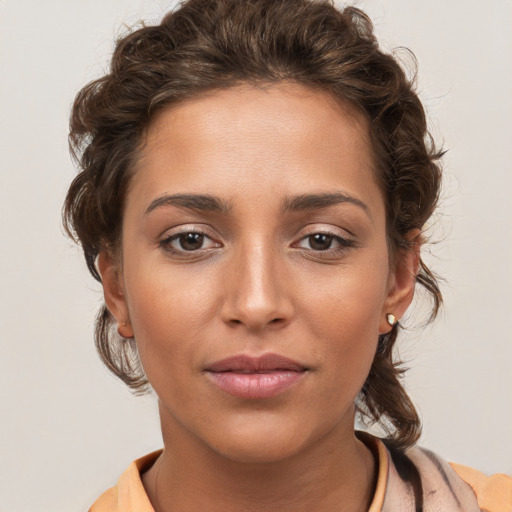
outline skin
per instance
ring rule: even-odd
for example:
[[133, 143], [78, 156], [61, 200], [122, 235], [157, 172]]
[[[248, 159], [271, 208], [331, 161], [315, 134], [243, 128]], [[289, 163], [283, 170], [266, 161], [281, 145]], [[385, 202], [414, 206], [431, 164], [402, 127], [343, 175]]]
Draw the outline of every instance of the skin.
[[[142, 479], [156, 511], [257, 511], [274, 509], [284, 511], [368, 510], [375, 483], [375, 462], [370, 450], [354, 436], [354, 401], [369, 372], [379, 335], [390, 330], [385, 314], [401, 317], [412, 300], [417, 262], [417, 251], [400, 252], [390, 259], [386, 235], [384, 200], [376, 179], [365, 119], [346, 105], [341, 105], [327, 94], [286, 83], [262, 88], [241, 86], [184, 102], [161, 113], [151, 126], [126, 198], [122, 235], [122, 255], [100, 254], [99, 263], [107, 305], [118, 322], [121, 335], [135, 336], [143, 366], [159, 400], [164, 452]], [[309, 368], [303, 378], [282, 393], [270, 398], [251, 400], [231, 396], [212, 384], [203, 370], [212, 362], [238, 354], [257, 356], [271, 352], [286, 356]], [[173, 204], [165, 197], [177, 194], [206, 194], [216, 197], [226, 208], [216, 211]], [[299, 196], [329, 193], [351, 198], [334, 204], [282, 209]], [[192, 231], [205, 234], [190, 246], [184, 236]]]

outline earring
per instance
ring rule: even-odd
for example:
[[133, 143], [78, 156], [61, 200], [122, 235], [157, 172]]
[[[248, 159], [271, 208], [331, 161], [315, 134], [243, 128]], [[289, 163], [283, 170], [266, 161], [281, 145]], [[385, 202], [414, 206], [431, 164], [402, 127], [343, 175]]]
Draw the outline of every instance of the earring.
[[397, 323], [397, 321], [396, 317], [392, 314], [391, 315], [390, 313], [386, 315], [386, 319], [389, 325], [392, 327]]

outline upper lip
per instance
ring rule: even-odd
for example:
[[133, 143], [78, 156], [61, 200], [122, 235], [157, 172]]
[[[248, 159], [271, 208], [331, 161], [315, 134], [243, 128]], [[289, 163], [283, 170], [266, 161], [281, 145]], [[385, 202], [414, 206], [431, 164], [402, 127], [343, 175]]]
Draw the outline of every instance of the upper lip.
[[304, 371], [308, 369], [298, 362], [286, 357], [276, 354], [268, 353], [263, 355], [256, 357], [243, 354], [230, 357], [214, 362], [206, 367], [206, 370], [212, 372], [238, 372], [253, 373], [269, 371], [277, 371], [281, 370], [290, 371]]

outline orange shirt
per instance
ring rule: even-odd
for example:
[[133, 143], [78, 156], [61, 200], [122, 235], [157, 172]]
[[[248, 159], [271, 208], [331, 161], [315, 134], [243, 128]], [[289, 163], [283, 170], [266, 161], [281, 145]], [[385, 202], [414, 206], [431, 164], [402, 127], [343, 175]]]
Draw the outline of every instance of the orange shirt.
[[[496, 475], [489, 477], [473, 469], [455, 464], [449, 464], [431, 452], [417, 447], [407, 450], [407, 456], [420, 473], [423, 490], [423, 512], [512, 512], [512, 478], [505, 475]], [[414, 512], [416, 508], [413, 489], [404, 478], [404, 470], [393, 459], [389, 451], [381, 440], [363, 433], [360, 437], [370, 446], [378, 459], [378, 477], [374, 497], [368, 512]], [[155, 512], [142, 485], [141, 474], [151, 466], [160, 454], [161, 450], [147, 455], [133, 462], [121, 476], [116, 486], [109, 489], [94, 503], [89, 512]]]

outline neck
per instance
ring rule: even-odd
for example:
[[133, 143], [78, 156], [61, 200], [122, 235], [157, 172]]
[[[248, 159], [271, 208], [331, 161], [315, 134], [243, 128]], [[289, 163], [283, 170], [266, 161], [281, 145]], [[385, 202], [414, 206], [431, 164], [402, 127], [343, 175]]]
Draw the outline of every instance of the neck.
[[190, 512], [200, 510], [212, 512], [228, 512], [235, 511], [260, 512], [274, 509], [283, 512], [323, 511], [352, 512], [367, 511], [375, 488], [376, 472], [374, 457], [368, 448], [354, 436], [353, 421], [348, 427], [335, 429], [306, 449], [282, 460], [254, 463], [228, 459], [207, 447], [191, 435], [177, 436], [173, 429], [163, 429], [164, 451], [154, 465], [143, 476], [143, 483], [156, 512]]

